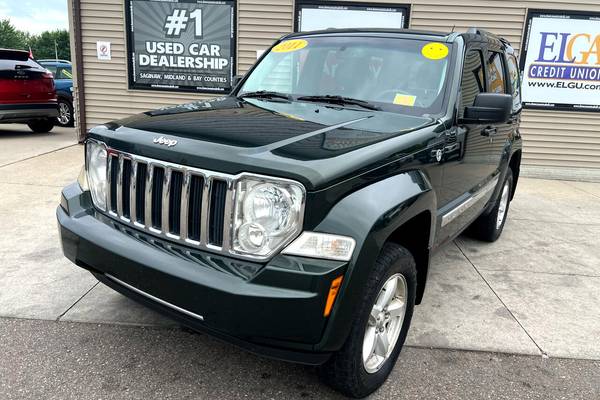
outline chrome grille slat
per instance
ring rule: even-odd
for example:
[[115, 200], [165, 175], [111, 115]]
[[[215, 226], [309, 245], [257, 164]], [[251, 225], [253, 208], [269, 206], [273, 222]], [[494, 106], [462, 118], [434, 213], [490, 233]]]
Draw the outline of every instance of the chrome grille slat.
[[108, 212], [111, 213], [113, 208], [112, 201], [112, 166], [113, 158], [111, 154], [109, 153], [107, 157], [107, 190], [106, 207]]
[[233, 211], [233, 202], [235, 194], [234, 186], [232, 181], [227, 181], [227, 188], [225, 204], [225, 208], [223, 222], [223, 235], [222, 248], [229, 248], [231, 239], [231, 232], [233, 217], [232, 215]]
[[153, 231], [155, 231], [152, 227], [152, 198], [154, 167], [151, 163], [147, 163], [146, 180], [146, 185], [145, 202], [144, 200], [145, 206], [144, 214], [145, 212], [144, 223], [145, 227]]
[[190, 185], [192, 174], [187, 170], [183, 172], [182, 194], [181, 199], [180, 222], [180, 235], [179, 235], [181, 239], [188, 239], [188, 209], [190, 193]]
[[136, 160], [131, 160], [131, 173], [129, 197], [130, 199], [130, 221], [133, 222], [137, 221], [137, 211], [136, 206], [137, 206], [136, 202], [137, 198], [136, 199], [137, 193], [137, 182], [138, 164]]
[[116, 201], [117, 215], [118, 217], [123, 218], [123, 184], [124, 158], [123, 154], [119, 154], [118, 157], [117, 181], [116, 187], [117, 191]]
[[210, 218], [209, 214], [210, 200], [210, 193], [212, 182], [212, 177], [204, 176], [204, 184], [202, 196], [201, 220], [200, 239], [200, 245], [208, 245], [209, 226]]
[[[108, 215], [126, 224], [145, 231], [153, 235], [202, 249], [228, 253], [231, 248], [231, 231], [233, 223], [232, 211], [235, 192], [235, 176], [165, 162], [110, 149], [108, 160]], [[220, 218], [214, 218], [218, 226], [211, 227], [211, 210], [213, 206], [217, 207], [212, 213], [218, 210]], [[211, 232], [218, 232], [217, 237], [221, 240], [217, 243], [210, 243]], [[218, 182], [219, 194], [212, 194], [214, 182]], [[196, 192], [193, 199], [191, 192], [193, 187]], [[214, 206], [210, 201], [218, 201]]]
[[149, 206], [151, 211], [151, 219], [149, 227], [157, 233], [163, 233], [162, 226], [162, 203], [163, 197], [162, 193], [163, 189], [163, 184], [165, 176], [165, 167], [154, 165], [153, 170], [153, 182], [151, 190], [152, 195], [151, 202]]
[[171, 179], [171, 175], [172, 171], [171, 168], [165, 168], [164, 173], [162, 190], [161, 219], [161, 230], [168, 235], [170, 235], [171, 228], [169, 222], [170, 200]]

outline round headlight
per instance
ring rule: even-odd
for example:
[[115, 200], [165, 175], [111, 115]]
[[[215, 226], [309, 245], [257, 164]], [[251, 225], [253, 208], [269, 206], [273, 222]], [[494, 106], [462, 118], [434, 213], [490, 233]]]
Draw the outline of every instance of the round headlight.
[[289, 230], [291, 223], [295, 218], [291, 196], [287, 190], [267, 183], [254, 186], [247, 195], [244, 201], [244, 215], [250, 220], [259, 225], [272, 236], [277, 236], [285, 233]]
[[106, 211], [107, 191], [107, 151], [104, 145], [91, 141], [87, 143], [87, 168], [88, 182], [94, 204], [101, 210]]
[[252, 177], [243, 177], [238, 181], [237, 190], [233, 239], [233, 253], [260, 257], [268, 257], [299, 234], [302, 227], [302, 212], [305, 199], [305, 192], [303, 187], [296, 182], [272, 178], [264, 179], [252, 175]]

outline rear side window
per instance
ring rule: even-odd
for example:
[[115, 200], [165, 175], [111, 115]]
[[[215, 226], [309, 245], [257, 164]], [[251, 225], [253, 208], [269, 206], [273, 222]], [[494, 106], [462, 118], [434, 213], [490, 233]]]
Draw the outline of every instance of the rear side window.
[[506, 81], [504, 65], [504, 59], [501, 53], [495, 52], [489, 52], [488, 64], [487, 65], [488, 70], [489, 90], [487, 91], [494, 93], [506, 93]]
[[483, 67], [483, 56], [481, 50], [472, 49], [467, 51], [465, 58], [462, 76], [460, 105], [459, 110], [459, 117], [463, 116], [465, 107], [473, 106], [476, 95], [485, 91], [485, 81]]
[[71, 69], [65, 68], [59, 68], [57, 74], [56, 78], [59, 79], [72, 79], [72, 76]]
[[508, 72], [510, 80], [510, 84], [513, 97], [513, 110], [517, 110], [521, 108], [521, 99], [520, 76], [519, 69], [517, 63], [517, 61], [514, 55], [508, 55]]

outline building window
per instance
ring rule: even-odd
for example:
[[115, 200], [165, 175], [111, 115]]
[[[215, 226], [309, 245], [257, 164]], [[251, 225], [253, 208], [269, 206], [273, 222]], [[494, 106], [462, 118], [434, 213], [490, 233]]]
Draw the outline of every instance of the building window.
[[305, 31], [346, 28], [378, 28], [399, 29], [408, 27], [409, 5], [398, 6], [389, 4], [323, 1], [297, 0], [296, 5], [296, 31]]

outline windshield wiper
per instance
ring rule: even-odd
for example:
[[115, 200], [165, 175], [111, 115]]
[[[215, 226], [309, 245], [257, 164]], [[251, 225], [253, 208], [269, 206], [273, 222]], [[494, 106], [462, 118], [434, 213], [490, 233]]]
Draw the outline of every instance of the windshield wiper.
[[259, 91], [247, 92], [242, 94], [237, 97], [240, 98], [263, 98], [267, 99], [278, 98], [287, 100], [292, 102], [292, 96], [288, 94], [272, 91], [261, 90]]
[[318, 96], [302, 96], [297, 98], [297, 100], [302, 101], [319, 102], [323, 102], [335, 104], [344, 104], [357, 105], [364, 108], [372, 110], [381, 110], [381, 108], [367, 101], [346, 97], [335, 95], [320, 95]]

